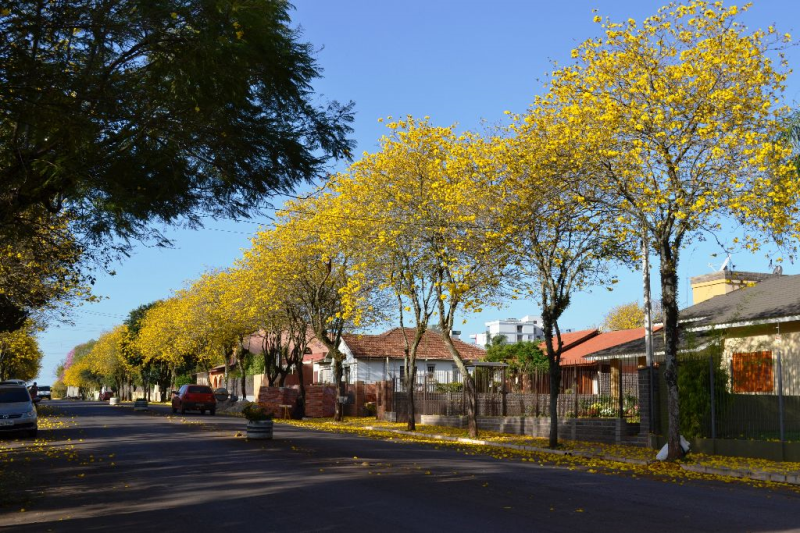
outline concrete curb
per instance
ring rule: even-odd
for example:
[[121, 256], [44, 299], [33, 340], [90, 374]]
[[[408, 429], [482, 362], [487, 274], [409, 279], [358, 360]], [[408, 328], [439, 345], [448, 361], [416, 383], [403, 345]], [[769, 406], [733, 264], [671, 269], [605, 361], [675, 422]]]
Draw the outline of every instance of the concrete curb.
[[[529, 446], [499, 443], [483, 440], [449, 436], [437, 434], [423, 434], [400, 430], [396, 430], [372, 426], [365, 426], [364, 429], [375, 431], [381, 431], [412, 436], [422, 436], [438, 440], [477, 445], [484, 445], [502, 448], [564, 456], [575, 456], [589, 458], [598, 458], [611, 461], [644, 466], [658, 461], [655, 460], [649, 461], [644, 460], [611, 456], [603, 454], [596, 454], [591, 452], [558, 450]], [[692, 472], [735, 478], [741, 478], [759, 481], [767, 481], [797, 485], [800, 485], [800, 473], [792, 472], [786, 474], [726, 468], [717, 468], [700, 465], [680, 464], [681, 469]]]

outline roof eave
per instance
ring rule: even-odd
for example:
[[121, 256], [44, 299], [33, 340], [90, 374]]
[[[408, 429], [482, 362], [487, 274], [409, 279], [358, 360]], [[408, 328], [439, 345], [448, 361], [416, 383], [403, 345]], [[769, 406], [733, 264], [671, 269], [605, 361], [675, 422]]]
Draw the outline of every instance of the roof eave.
[[696, 331], [696, 332], [717, 330], [734, 328], [739, 327], [746, 327], [762, 325], [775, 324], [797, 321], [800, 321], [800, 315], [790, 315], [790, 316], [766, 318], [744, 321], [713, 324], [691, 328], [686, 328], [686, 331]]

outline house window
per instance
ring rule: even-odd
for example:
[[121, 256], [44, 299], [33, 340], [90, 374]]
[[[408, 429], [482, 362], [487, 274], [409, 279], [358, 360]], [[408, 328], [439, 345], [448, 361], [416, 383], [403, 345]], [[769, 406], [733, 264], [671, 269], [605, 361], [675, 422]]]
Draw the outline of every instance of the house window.
[[523, 329], [522, 325], [517, 325], [517, 332], [520, 333], [524, 330]]
[[519, 334], [517, 336], [517, 342], [521, 342], [523, 339], [523, 335]]
[[433, 364], [428, 364], [427, 367], [428, 376], [433, 377], [435, 369], [435, 365]]
[[769, 392], [773, 392], [774, 388], [773, 367], [772, 351], [759, 351], [761, 352], [739, 353], [733, 353], [732, 361], [733, 393]]

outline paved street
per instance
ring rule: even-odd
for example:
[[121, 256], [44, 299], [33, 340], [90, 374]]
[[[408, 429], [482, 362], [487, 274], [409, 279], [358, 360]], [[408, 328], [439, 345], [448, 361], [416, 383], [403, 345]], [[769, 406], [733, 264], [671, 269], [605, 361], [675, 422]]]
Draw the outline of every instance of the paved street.
[[317, 432], [276, 424], [274, 441], [250, 442], [234, 434], [244, 431], [244, 419], [194, 414], [167, 418], [167, 408], [157, 407], [157, 413], [135, 413], [131, 408], [84, 402], [55, 402], [75, 425], [50, 431], [58, 442], [75, 446], [79, 460], [50, 459], [46, 470], [36, 463], [31, 474], [36, 496], [22, 513], [18, 506], [0, 506], [0, 530], [45, 532], [88, 531], [207, 531], [245, 527], [237, 531], [636, 531], [800, 531], [800, 495], [786, 491], [771, 491], [733, 483], [687, 482], [683, 485], [646, 479], [604, 475], [465, 454], [452, 449]]

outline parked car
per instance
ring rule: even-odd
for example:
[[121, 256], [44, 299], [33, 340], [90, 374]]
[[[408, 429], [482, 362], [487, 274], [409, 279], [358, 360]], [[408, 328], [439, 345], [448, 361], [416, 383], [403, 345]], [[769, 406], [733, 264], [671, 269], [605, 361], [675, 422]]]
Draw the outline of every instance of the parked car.
[[51, 390], [50, 386], [40, 386], [39, 385], [37, 394], [40, 399], [46, 399], [50, 400], [51, 398]]
[[105, 401], [110, 400], [110, 398], [114, 397], [114, 395], [113, 391], [106, 391], [104, 392], [100, 392], [98, 398], [101, 401]]
[[201, 385], [188, 384], [182, 386], [179, 391], [172, 391], [172, 412], [176, 413], [180, 410], [180, 414], [185, 414], [186, 410], [199, 410], [200, 414], [204, 414], [207, 409], [211, 415], [215, 415], [217, 402], [215, 398], [212, 390], [209, 386]]
[[16, 379], [10, 379], [8, 380], [0, 381], [0, 385], [12, 384], [25, 386], [25, 382], [24, 380]]
[[0, 384], [0, 434], [8, 432], [24, 432], [31, 437], [36, 437], [38, 430], [37, 412], [32, 399], [24, 385], [14, 384]]

